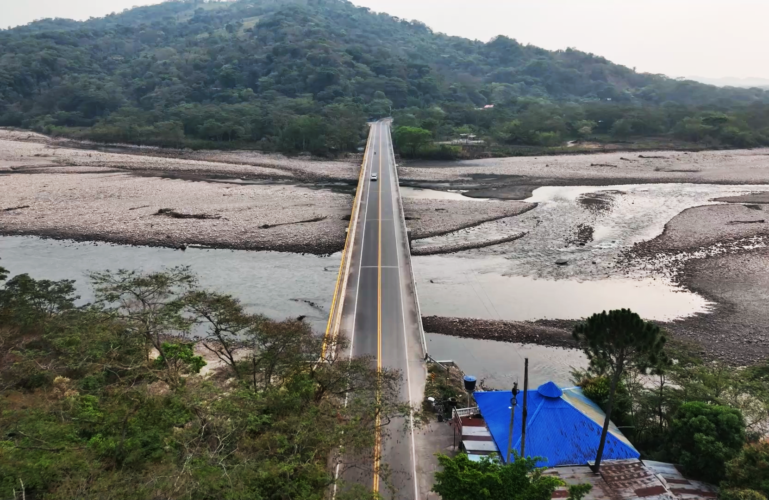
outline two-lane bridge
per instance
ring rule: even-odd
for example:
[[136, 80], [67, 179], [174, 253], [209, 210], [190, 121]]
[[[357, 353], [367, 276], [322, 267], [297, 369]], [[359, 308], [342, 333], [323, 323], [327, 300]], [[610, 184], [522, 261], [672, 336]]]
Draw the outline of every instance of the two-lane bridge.
[[[404, 377], [402, 398], [417, 406], [421, 403], [426, 375], [424, 365], [424, 338], [412, 270], [407, 234], [400, 195], [389, 121], [379, 121], [371, 125], [340, 274], [340, 279], [329, 323], [329, 336], [344, 335], [351, 339], [351, 356], [372, 355], [378, 366], [399, 369]], [[402, 422], [392, 422], [389, 439], [377, 440], [376, 458], [370, 474], [348, 479], [369, 484], [377, 492], [383, 487], [380, 475], [374, 472], [384, 463], [391, 473], [389, 479], [399, 499], [417, 500], [421, 497], [419, 481], [416, 438], [412, 428], [405, 429]], [[377, 174], [377, 180], [372, 180], [372, 174]]]

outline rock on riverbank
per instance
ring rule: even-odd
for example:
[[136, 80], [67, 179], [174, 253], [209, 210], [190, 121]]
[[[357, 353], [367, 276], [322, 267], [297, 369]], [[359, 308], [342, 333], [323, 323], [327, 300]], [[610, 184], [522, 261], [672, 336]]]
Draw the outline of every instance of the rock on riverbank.
[[528, 343], [549, 346], [575, 348], [577, 344], [572, 337], [569, 329], [565, 328], [566, 324], [557, 326], [541, 325], [536, 323], [492, 320], [486, 320], [467, 318], [456, 318], [433, 316], [424, 316], [423, 321], [425, 332], [436, 333], [460, 337], [521, 343]]

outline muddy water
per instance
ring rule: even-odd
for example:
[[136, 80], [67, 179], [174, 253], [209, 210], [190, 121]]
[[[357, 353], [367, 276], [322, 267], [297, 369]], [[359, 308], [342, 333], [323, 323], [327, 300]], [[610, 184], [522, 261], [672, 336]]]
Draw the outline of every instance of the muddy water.
[[87, 272], [122, 269], [154, 271], [173, 266], [188, 265], [198, 276], [203, 287], [230, 294], [240, 299], [250, 311], [264, 314], [276, 320], [304, 315], [316, 331], [324, 331], [341, 257], [337, 254], [326, 257], [275, 252], [256, 252], [189, 248], [185, 251], [162, 248], [67, 242], [29, 237], [0, 237], [0, 266], [7, 268], [13, 274], [27, 273], [38, 279], [75, 279], [82, 302], [93, 299], [86, 277]]
[[519, 382], [519, 387], [523, 388], [524, 372], [524, 359], [529, 357], [529, 387], [535, 387], [551, 380], [562, 387], [573, 385], [570, 375], [572, 368], [586, 369], [588, 362], [581, 350], [567, 349], [484, 340], [466, 339], [436, 334], [427, 334], [428, 351], [435, 360], [451, 360], [458, 364], [464, 373], [476, 376], [479, 380], [483, 380], [485, 386], [491, 389], [509, 390], [514, 382]]

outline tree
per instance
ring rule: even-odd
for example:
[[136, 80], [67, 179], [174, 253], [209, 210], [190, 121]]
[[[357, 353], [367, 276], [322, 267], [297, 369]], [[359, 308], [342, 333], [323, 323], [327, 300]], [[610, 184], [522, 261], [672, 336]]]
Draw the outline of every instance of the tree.
[[757, 491], [765, 496], [769, 496], [769, 443], [763, 441], [744, 446], [737, 456], [726, 464], [726, 476], [721, 485], [721, 489], [748, 489]]
[[[33, 279], [25, 287], [0, 288], [8, 298], [0, 326], [0, 344], [10, 339], [10, 350], [3, 346], [4, 363], [0, 363], [0, 388], [3, 392], [0, 428], [4, 430], [0, 448], [0, 498], [18, 497], [22, 477], [27, 498], [119, 497], [129, 500], [161, 497], [170, 499], [221, 498], [224, 491], [229, 498], [288, 498], [316, 500], [326, 497], [330, 486], [339, 481], [340, 500], [374, 499], [375, 495], [355, 487], [349, 488], [329, 472], [329, 459], [339, 464], [340, 478], [346, 470], [371, 461], [378, 428], [385, 437], [389, 428], [409, 418], [412, 408], [402, 400], [401, 374], [396, 370], [378, 369], [372, 357], [347, 357], [349, 341], [339, 339], [339, 350], [318, 363], [322, 339], [301, 321], [262, 321], [242, 335], [246, 341], [252, 333], [259, 338], [252, 353], [248, 340], [241, 345], [235, 341], [244, 311], [236, 299], [197, 288], [195, 280], [184, 267], [158, 273], [134, 274], [123, 271], [94, 274], [100, 303], [79, 307], [50, 309], [47, 317], [31, 314], [28, 330], [18, 336], [16, 306], [25, 308], [25, 290], [56, 289], [63, 283], [43, 287]], [[206, 374], [198, 373], [204, 362], [195, 352], [192, 341], [173, 327], [178, 316], [207, 330], [206, 342], [221, 336], [257, 360], [256, 383], [217, 376], [217, 366]], [[184, 383], [172, 388], [162, 382], [170, 371], [183, 376]], [[147, 339], [146, 332], [161, 334], [160, 356], [150, 359], [155, 339]], [[251, 363], [246, 357], [239, 368]]]
[[393, 140], [398, 149], [413, 157], [417, 155], [419, 151], [431, 141], [432, 135], [430, 131], [416, 127], [411, 127], [401, 126], [396, 128], [393, 134]]
[[127, 334], [141, 338], [148, 347], [154, 348], [165, 367], [165, 380], [171, 387], [180, 385], [183, 365], [166, 349], [173, 344], [168, 343], [169, 339], [185, 340], [195, 320], [183, 315], [186, 305], [185, 298], [197, 283], [196, 278], [185, 265], [164, 271], [144, 274], [133, 271], [122, 270], [91, 273], [90, 278], [97, 300], [123, 320]]
[[266, 322], [267, 318], [260, 315], [250, 315], [245, 312], [240, 301], [229, 295], [223, 295], [202, 290], [189, 293], [184, 299], [186, 305], [196, 318], [198, 324], [206, 328], [206, 335], [201, 342], [204, 348], [215, 354], [219, 359], [230, 367], [236, 377], [241, 380], [242, 376], [238, 353], [243, 347], [243, 340], [247, 333], [252, 331]]
[[[484, 457], [478, 462], [470, 460], [463, 452], [452, 458], [439, 453], [438, 460], [442, 470], [435, 473], [435, 482], [431, 491], [439, 494], [443, 500], [549, 500], [557, 487], [564, 484], [559, 478], [542, 475], [544, 469], [535, 467], [537, 459], [520, 457], [508, 464], [503, 464], [496, 458]], [[574, 490], [578, 495], [582, 491]]]
[[666, 446], [666, 451], [669, 459], [681, 464], [689, 474], [696, 478], [716, 483], [725, 477], [726, 463], [737, 455], [745, 443], [745, 424], [741, 413], [738, 409], [717, 405], [710, 405], [700, 402], [690, 402], [681, 406], [673, 419]]
[[[27, 274], [19, 274], [7, 281], [3, 289], [0, 289], [0, 320], [4, 316], [24, 329], [30, 327], [35, 323], [39, 324], [61, 312], [73, 309], [75, 301], [80, 297], [75, 295], [74, 281], [70, 280], [55, 281], [45, 280], [35, 280]], [[13, 318], [8, 318], [10, 314]]]
[[725, 489], [721, 488], [718, 497], [721, 500], [765, 500], [768, 498], [760, 492], [755, 490], [745, 489]]
[[594, 467], [596, 471], [600, 470], [600, 466], [610, 423], [617, 388], [626, 367], [657, 364], [660, 357], [664, 356], [663, 350], [666, 339], [659, 327], [643, 320], [639, 316], [628, 309], [621, 309], [592, 315], [586, 321], [575, 326], [573, 336], [580, 345], [588, 358], [592, 369], [599, 373], [605, 373], [610, 379], [609, 397], [606, 407], [606, 413]]

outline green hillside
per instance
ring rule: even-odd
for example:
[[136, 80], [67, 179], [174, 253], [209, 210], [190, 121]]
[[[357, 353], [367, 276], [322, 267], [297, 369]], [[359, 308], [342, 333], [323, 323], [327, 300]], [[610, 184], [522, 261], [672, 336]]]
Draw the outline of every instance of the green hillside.
[[[551, 52], [501, 36], [486, 43], [435, 33], [423, 24], [374, 13], [343, 0], [245, 0], [216, 3], [189, 0], [167, 2], [85, 22], [46, 20], [0, 32], [0, 125], [23, 127], [55, 134], [105, 141], [201, 146], [249, 145], [270, 151], [331, 153], [352, 150], [360, 143], [364, 120], [393, 114], [399, 124], [429, 129], [435, 141], [450, 138], [461, 132], [473, 132], [499, 145], [553, 145], [575, 138], [622, 139], [633, 137], [670, 136], [708, 146], [751, 146], [769, 143], [769, 92], [758, 89], [723, 88], [640, 73], [597, 56], [573, 50]], [[494, 109], [477, 109], [493, 103]]]

